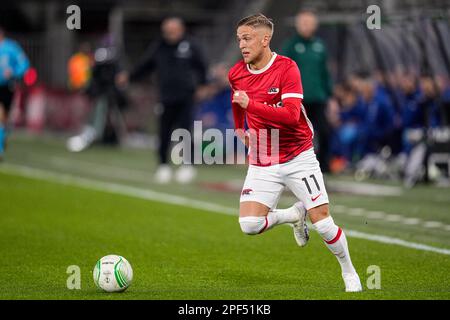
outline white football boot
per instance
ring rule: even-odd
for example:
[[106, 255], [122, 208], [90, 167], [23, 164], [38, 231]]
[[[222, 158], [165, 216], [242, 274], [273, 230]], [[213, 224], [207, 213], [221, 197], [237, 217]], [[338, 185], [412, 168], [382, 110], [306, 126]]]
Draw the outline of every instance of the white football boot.
[[91, 126], [85, 126], [80, 134], [69, 139], [68, 140], [66, 144], [67, 149], [72, 152], [80, 152], [86, 149], [96, 140], [97, 136], [97, 132], [95, 128]]
[[358, 275], [355, 271], [355, 273], [346, 273], [342, 274], [343, 279], [345, 284], [345, 291], [348, 292], [358, 292], [362, 291], [362, 286]]
[[154, 176], [154, 180], [158, 183], [161, 184], [165, 184], [169, 183], [172, 178], [172, 169], [170, 166], [170, 165], [165, 164], [161, 164], [157, 169]]
[[192, 165], [181, 165], [177, 170], [175, 174], [175, 179], [178, 183], [182, 184], [186, 184], [190, 183], [195, 179], [197, 171], [196, 170]]
[[294, 208], [298, 211], [299, 218], [298, 222], [292, 224], [294, 233], [294, 236], [296, 241], [299, 246], [304, 247], [307, 243], [309, 239], [309, 231], [306, 222], [307, 211], [302, 202], [298, 202], [294, 204]]

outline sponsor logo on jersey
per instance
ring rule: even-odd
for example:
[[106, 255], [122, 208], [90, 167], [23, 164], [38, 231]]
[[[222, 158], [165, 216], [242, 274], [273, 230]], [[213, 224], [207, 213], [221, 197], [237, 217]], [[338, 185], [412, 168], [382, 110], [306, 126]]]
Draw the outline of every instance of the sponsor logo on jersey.
[[249, 195], [254, 191], [251, 189], [243, 189], [241, 194], [244, 195]]
[[279, 88], [275, 87], [271, 87], [271, 89], [270, 87], [267, 93], [270, 94], [275, 94], [279, 93]]
[[276, 104], [269, 104], [266, 102], [264, 102], [264, 104], [269, 106], [271, 107], [278, 108], [283, 107], [283, 105], [282, 101], [280, 101]]

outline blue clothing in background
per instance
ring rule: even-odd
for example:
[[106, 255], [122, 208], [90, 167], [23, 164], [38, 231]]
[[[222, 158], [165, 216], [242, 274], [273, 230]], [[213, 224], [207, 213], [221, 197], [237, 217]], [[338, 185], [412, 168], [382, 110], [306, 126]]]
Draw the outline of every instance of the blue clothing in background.
[[5, 136], [6, 132], [5, 134], [5, 129], [0, 123], [0, 156], [2, 155], [4, 151], [4, 146]]
[[439, 107], [435, 100], [430, 99], [426, 99], [426, 98], [421, 90], [417, 89], [416, 91], [408, 95], [404, 95], [402, 103], [403, 108], [402, 113], [402, 123], [404, 129], [421, 128], [429, 126], [434, 128], [440, 124], [440, 120]]
[[205, 114], [210, 114], [214, 116], [214, 123], [210, 123], [208, 127], [220, 129], [224, 134], [226, 129], [233, 129], [235, 124], [231, 121], [232, 117], [231, 111], [232, 112], [230, 99], [231, 93], [231, 89], [227, 87], [219, 92], [210, 99], [200, 104], [199, 109], [199, 113], [197, 118], [202, 118]]
[[377, 152], [379, 148], [387, 144], [389, 140], [389, 137], [392, 133], [394, 128], [395, 110], [387, 96], [380, 94], [375, 94], [373, 98], [369, 101], [365, 101], [363, 102], [365, 114], [361, 132], [362, 146], [363, 149], [362, 154], [364, 155], [368, 153]]
[[344, 110], [340, 111], [340, 119], [342, 123], [352, 122], [356, 122], [360, 123], [364, 120], [365, 114], [365, 110], [364, 105], [362, 99], [358, 98], [354, 106], [347, 108]]
[[[19, 79], [22, 77], [29, 67], [29, 61], [22, 49], [17, 42], [6, 38], [0, 42], [0, 86], [5, 85], [12, 79]], [[5, 74], [6, 70], [10, 70], [12, 74], [11, 73], [11, 78], [7, 79], [5, 78]]]
[[427, 98], [418, 87], [413, 93], [407, 94], [402, 96], [402, 109], [401, 113], [403, 132], [403, 146], [402, 151], [408, 154], [412, 150], [413, 144], [408, 138], [408, 134], [411, 130], [424, 129], [428, 127], [434, 128], [440, 125], [441, 120], [439, 106], [435, 99]]
[[358, 99], [353, 106], [349, 106], [340, 112], [339, 116], [341, 124], [334, 134], [332, 136], [331, 146], [333, 154], [345, 157], [348, 161], [352, 161], [361, 157], [360, 136], [365, 115], [364, 105], [362, 99]]
[[442, 100], [446, 102], [450, 101], [450, 86], [448, 86], [443, 92], [441, 98], [442, 96]]

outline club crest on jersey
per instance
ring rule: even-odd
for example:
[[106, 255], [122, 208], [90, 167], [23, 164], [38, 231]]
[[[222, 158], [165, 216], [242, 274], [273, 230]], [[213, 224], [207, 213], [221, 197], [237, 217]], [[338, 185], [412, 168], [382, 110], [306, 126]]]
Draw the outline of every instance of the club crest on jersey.
[[279, 88], [275, 87], [271, 87], [271, 89], [270, 87], [267, 93], [270, 94], [275, 94], [279, 93]]
[[241, 195], [250, 195], [253, 191], [252, 189], [243, 189]]

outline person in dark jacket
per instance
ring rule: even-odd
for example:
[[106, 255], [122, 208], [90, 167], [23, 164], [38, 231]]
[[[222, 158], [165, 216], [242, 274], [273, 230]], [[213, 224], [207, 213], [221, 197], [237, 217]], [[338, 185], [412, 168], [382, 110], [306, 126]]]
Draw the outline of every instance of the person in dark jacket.
[[[159, 120], [159, 139], [160, 143], [158, 152], [160, 165], [157, 170], [155, 176], [156, 181], [160, 183], [168, 183], [172, 177], [172, 170], [168, 160], [168, 155], [172, 131], [178, 128], [190, 130], [193, 122], [193, 114], [194, 96], [197, 88], [206, 82], [206, 64], [199, 46], [195, 41], [187, 37], [183, 20], [177, 17], [171, 17], [164, 20], [161, 25], [162, 39], [148, 49], [144, 56], [130, 74], [122, 73], [117, 79], [119, 83], [125, 84], [129, 81], [134, 81], [151, 72], [155, 72], [158, 78], [160, 99], [164, 108]], [[175, 178], [179, 183], [189, 183], [195, 176], [195, 170], [189, 163], [191, 159], [184, 159], [184, 165], [177, 170]]]
[[304, 98], [303, 102], [309, 118], [313, 125], [315, 132], [315, 143], [317, 143], [318, 157], [322, 172], [328, 172], [329, 152], [329, 144], [331, 128], [326, 115], [326, 109], [328, 100], [332, 93], [332, 84], [330, 75], [327, 66], [327, 50], [322, 40], [314, 35], [318, 27], [318, 21], [316, 15], [311, 11], [305, 10], [299, 12], [296, 17], [296, 25], [297, 34], [285, 42], [282, 48], [282, 54], [294, 60], [300, 69], [304, 93]]

